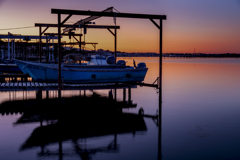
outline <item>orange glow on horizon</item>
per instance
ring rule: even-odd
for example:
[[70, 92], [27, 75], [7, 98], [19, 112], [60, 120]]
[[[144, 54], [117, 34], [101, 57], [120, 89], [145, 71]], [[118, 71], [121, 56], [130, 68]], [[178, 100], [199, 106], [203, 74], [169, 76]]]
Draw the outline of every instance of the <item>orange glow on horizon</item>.
[[[188, 20], [187, 18], [180, 19], [181, 15], [175, 15], [176, 17], [170, 15], [165, 22], [163, 20], [163, 53], [194, 53], [194, 51], [197, 53], [240, 53], [240, 48], [239, 41], [240, 37], [239, 30], [240, 24], [234, 24], [219, 22], [215, 22], [214, 20], [203, 23], [202, 17], [198, 20], [192, 19]], [[62, 4], [51, 1], [47, 7], [43, 4], [47, 2], [42, 2], [39, 4], [32, 1], [24, 0], [20, 2], [12, 0], [14, 1], [4, 1], [0, 11], [0, 21], [5, 23], [0, 23], [0, 29], [32, 26], [36, 23], [57, 23], [57, 14], [51, 14], [50, 8], [68, 8], [69, 4]], [[150, 20], [117, 18], [117, 25], [121, 26], [117, 33], [117, 51], [126, 52], [152, 52], [159, 53], [159, 31]], [[114, 37], [107, 29], [88, 29], [86, 37], [86, 42], [91, 42], [98, 43], [97, 49], [114, 50]], [[14, 34], [31, 35], [39, 35], [39, 28], [27, 28], [29, 29], [9, 30], [0, 30], [0, 34], [7, 34], [8, 31]], [[113, 18], [101, 18], [96, 20], [96, 25], [114, 25]], [[74, 23], [85, 16], [73, 16], [68, 21], [68, 23]], [[47, 33], [57, 33], [57, 28], [53, 29], [48, 29]], [[68, 38], [63, 38], [62, 41], [69, 41]], [[89, 44], [86, 48], [93, 49]], [[68, 15], [62, 15], [62, 21], [66, 16]], [[73, 6], [72, 9], [77, 9], [77, 6]], [[89, 5], [83, 4], [85, 8]], [[79, 34], [79, 30], [75, 32]]]

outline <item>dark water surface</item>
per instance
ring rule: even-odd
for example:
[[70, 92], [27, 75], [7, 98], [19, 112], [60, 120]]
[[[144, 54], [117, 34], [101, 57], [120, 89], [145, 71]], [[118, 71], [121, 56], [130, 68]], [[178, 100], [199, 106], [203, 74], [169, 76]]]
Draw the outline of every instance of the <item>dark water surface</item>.
[[[84, 98], [83, 91], [64, 91], [62, 94], [67, 105], [63, 106], [59, 106], [54, 102], [50, 101], [46, 102], [46, 93], [43, 92], [43, 101], [30, 99], [36, 99], [36, 91], [25, 92], [21, 91], [15, 92], [0, 92], [0, 112], [4, 115], [0, 115], [0, 160], [13, 160], [17, 159], [26, 160], [40, 159], [85, 160], [89, 159], [96, 160], [106, 160], [110, 159], [123, 160], [130, 160], [134, 159], [143, 160], [155, 160], [159, 159], [168, 160], [182, 159], [187, 160], [203, 160], [240, 160], [240, 59], [211, 58], [179, 59], [170, 58], [168, 59], [163, 59], [163, 96], [161, 124], [159, 128], [154, 120], [150, 118], [140, 118], [133, 115], [127, 114], [123, 116], [117, 114], [114, 107], [121, 106], [124, 98], [122, 89], [117, 89], [117, 99], [118, 103], [113, 102], [109, 97], [109, 90], [86, 91], [86, 97]], [[145, 114], [156, 115], [159, 105], [159, 96], [156, 89], [148, 87], [131, 88], [131, 99], [133, 108], [123, 109], [123, 113], [138, 113], [139, 109], [143, 108]], [[137, 62], [146, 62], [149, 69], [145, 81], [147, 83], [153, 83], [158, 76], [158, 58], [133, 58]], [[57, 91], [50, 91], [49, 94], [50, 99], [57, 97]], [[125, 60], [132, 65], [132, 58], [120, 58]], [[126, 99], [128, 102], [128, 90], [126, 90]], [[75, 98], [66, 98], [75, 96]], [[12, 115], [11, 112], [17, 112]], [[10, 107], [11, 111], [7, 111]]]

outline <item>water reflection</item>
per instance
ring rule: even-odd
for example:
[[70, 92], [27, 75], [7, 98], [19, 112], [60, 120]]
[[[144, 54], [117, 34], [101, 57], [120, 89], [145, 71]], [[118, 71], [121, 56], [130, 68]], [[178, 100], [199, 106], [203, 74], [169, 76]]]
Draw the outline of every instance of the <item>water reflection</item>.
[[[62, 160], [66, 157], [77, 157], [83, 160], [88, 160], [98, 153], [119, 153], [120, 149], [120, 145], [118, 143], [118, 135], [123, 134], [131, 134], [135, 136], [137, 132], [146, 132], [147, 128], [143, 117], [137, 114], [123, 113], [122, 108], [134, 108], [138, 105], [132, 103], [130, 94], [130, 100], [126, 101], [125, 98], [121, 101], [119, 101], [112, 95], [113, 91], [109, 91], [108, 97], [94, 93], [91, 95], [83, 95], [68, 97], [63, 97], [62, 103], [59, 103], [58, 98], [50, 98], [42, 99], [42, 92], [36, 92], [36, 99], [20, 100], [12, 100], [1, 103], [0, 108], [0, 112], [2, 115], [15, 114], [20, 113], [21, 115], [14, 123], [14, 127], [21, 125], [38, 122], [39, 124], [19, 147], [19, 152], [22, 152], [38, 148], [40, 149], [37, 154], [38, 157], [43, 157], [48, 158], [57, 157]], [[96, 143], [92, 146], [87, 143], [88, 139], [90, 139], [98, 137], [98, 140], [105, 136], [112, 137], [101, 143]], [[126, 91], [124, 88], [123, 92], [123, 96], [126, 97]]]

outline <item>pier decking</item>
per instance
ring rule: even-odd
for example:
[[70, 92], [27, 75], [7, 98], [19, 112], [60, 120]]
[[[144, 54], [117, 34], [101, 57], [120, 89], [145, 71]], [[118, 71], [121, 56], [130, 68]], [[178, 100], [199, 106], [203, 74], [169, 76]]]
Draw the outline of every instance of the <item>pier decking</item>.
[[[10, 91], [27, 90], [58, 90], [58, 83], [53, 83], [35, 82], [1, 82], [0, 85], [0, 91]], [[117, 83], [119, 84], [113, 83], [96, 83], [92, 84], [63, 84], [62, 86], [62, 90], [88, 90], [107, 89], [114, 89], [123, 88], [127, 88], [132, 87], [130, 88], [134, 88], [137, 86], [130, 86], [129, 84]]]

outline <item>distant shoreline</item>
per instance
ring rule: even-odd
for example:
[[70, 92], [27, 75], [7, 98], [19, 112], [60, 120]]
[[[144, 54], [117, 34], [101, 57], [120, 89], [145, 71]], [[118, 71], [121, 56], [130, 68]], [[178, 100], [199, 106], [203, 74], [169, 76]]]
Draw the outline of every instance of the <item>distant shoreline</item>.
[[[187, 53], [188, 54], [180, 53], [171, 53], [169, 54], [163, 54], [162, 57], [174, 57], [172, 58], [176, 57], [181, 58], [181, 57], [186, 58], [240, 58], [240, 54], [231, 53], [221, 54], [204, 54], [196, 53], [198, 54], [190, 53], [191, 54]], [[159, 54], [155, 53], [117, 53], [117, 57], [159, 57]]]

